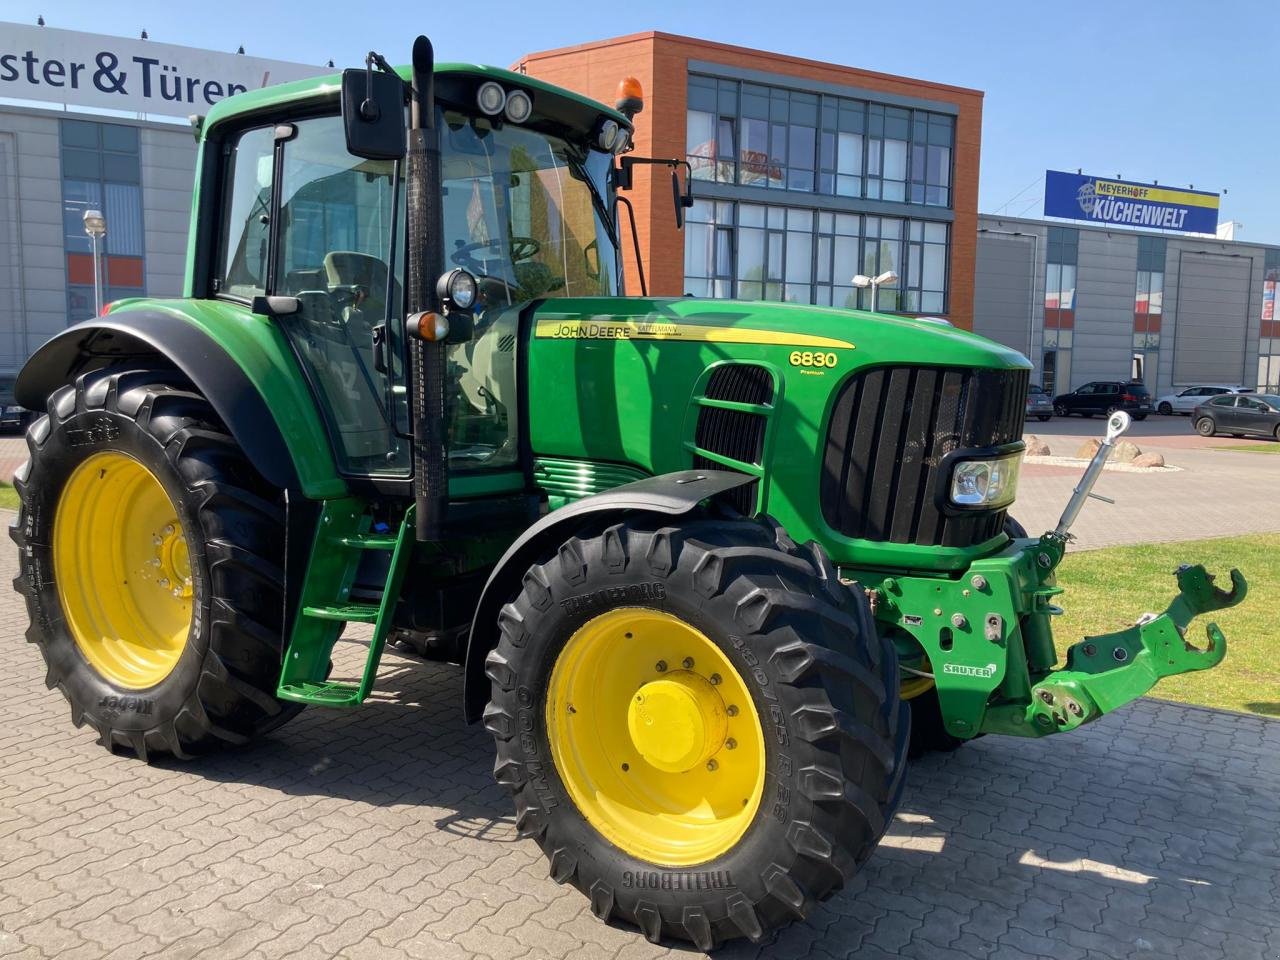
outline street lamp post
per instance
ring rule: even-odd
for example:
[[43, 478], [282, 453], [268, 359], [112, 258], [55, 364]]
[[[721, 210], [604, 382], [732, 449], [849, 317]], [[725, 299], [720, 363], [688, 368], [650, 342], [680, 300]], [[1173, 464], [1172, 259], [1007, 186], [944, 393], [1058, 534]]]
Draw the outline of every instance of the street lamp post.
[[878, 290], [881, 285], [894, 285], [898, 279], [896, 272], [889, 270], [873, 278], [866, 275], [858, 274], [851, 279], [854, 287], [863, 288], [871, 287], [872, 293], [871, 313], [878, 312]]
[[101, 211], [95, 209], [85, 210], [83, 217], [84, 230], [91, 240], [93, 253], [93, 271], [94, 281], [95, 315], [100, 315], [103, 308], [103, 302], [102, 279], [100, 266], [99, 243], [106, 235], [106, 220]]

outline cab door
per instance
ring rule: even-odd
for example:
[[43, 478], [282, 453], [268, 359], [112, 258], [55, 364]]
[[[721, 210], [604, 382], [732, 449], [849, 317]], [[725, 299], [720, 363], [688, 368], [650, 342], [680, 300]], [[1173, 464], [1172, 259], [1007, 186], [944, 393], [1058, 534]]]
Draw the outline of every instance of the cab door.
[[411, 461], [402, 367], [397, 349], [375, 349], [375, 337], [392, 340], [402, 323], [403, 258], [390, 248], [393, 220], [402, 243], [404, 192], [394, 181], [398, 168], [393, 162], [360, 159], [347, 152], [340, 117], [333, 115], [247, 128], [231, 138], [227, 146], [222, 189], [222, 257], [213, 282], [215, 295], [246, 302], [265, 295], [271, 297], [273, 321], [286, 333], [327, 429], [339, 471], [348, 476], [408, 477]]

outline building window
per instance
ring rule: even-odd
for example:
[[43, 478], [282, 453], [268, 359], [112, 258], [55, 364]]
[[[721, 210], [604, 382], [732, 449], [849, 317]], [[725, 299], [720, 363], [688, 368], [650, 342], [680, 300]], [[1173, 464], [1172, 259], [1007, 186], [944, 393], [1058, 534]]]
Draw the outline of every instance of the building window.
[[955, 117], [841, 97], [690, 74], [688, 81], [686, 154], [694, 179], [825, 195], [876, 199], [950, 207]]
[[1167, 243], [1165, 237], [1139, 236], [1133, 335], [1133, 379], [1155, 383], [1157, 377], [1163, 308], [1163, 291]]
[[1043, 387], [1051, 394], [1065, 392], [1070, 389], [1070, 368], [1074, 326], [1078, 255], [1078, 229], [1049, 226], [1048, 232], [1045, 293], [1044, 298], [1044, 356], [1042, 365]]
[[1263, 296], [1259, 352], [1258, 390], [1270, 393], [1280, 393], [1280, 315], [1277, 311], [1277, 300], [1280, 293], [1280, 249], [1266, 249], [1265, 254], [1263, 280]]
[[688, 91], [687, 140], [687, 157], [694, 178], [729, 183], [735, 182], [738, 117], [738, 84], [734, 81], [690, 76]]
[[141, 182], [139, 128], [125, 125], [66, 119], [60, 121], [64, 249], [66, 262], [68, 322], [75, 322], [95, 316], [92, 244], [83, 228], [84, 212], [93, 208], [103, 212], [108, 232], [98, 251], [104, 302], [144, 293], [144, 239]]
[[947, 306], [947, 266], [949, 259], [949, 232], [947, 224], [890, 217], [876, 217], [776, 205], [698, 200], [688, 214], [685, 241], [685, 292], [700, 296], [772, 300], [871, 309], [871, 292], [852, 287], [854, 274], [876, 275], [892, 269], [900, 275], [898, 286], [880, 288], [876, 308], [883, 312], [945, 313]]
[[732, 297], [733, 273], [733, 204], [726, 202], [696, 201], [687, 216], [685, 231], [685, 264], [686, 292], [699, 296], [727, 298]]

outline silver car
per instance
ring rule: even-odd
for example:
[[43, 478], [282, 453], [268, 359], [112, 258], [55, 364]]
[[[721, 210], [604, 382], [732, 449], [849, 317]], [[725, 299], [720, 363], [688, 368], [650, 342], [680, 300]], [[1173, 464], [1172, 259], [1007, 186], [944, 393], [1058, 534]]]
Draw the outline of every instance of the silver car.
[[1213, 384], [1202, 384], [1187, 387], [1162, 396], [1156, 402], [1156, 412], [1166, 416], [1175, 414], [1190, 415], [1197, 406], [1208, 401], [1210, 397], [1226, 394], [1252, 392], [1249, 388], [1237, 385]]
[[1026, 403], [1026, 417], [1029, 421], [1033, 416], [1042, 422], [1048, 421], [1054, 415], [1053, 398], [1040, 385], [1031, 384], [1029, 388]]

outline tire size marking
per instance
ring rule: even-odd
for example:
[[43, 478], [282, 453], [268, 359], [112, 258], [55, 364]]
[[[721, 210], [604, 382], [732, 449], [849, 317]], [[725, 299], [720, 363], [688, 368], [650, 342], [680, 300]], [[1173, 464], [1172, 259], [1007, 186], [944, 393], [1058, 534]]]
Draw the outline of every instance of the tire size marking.
[[560, 601], [560, 605], [567, 613], [574, 614], [585, 610], [610, 608], [616, 605], [633, 603], [646, 600], [664, 600], [666, 596], [664, 583], [656, 581], [644, 583], [622, 585], [609, 587], [586, 594], [567, 597]]
[[729, 870], [714, 870], [710, 871], [684, 872], [624, 871], [622, 877], [622, 886], [631, 889], [648, 889], [674, 891], [701, 891], [730, 889], [736, 887]]
[[786, 746], [789, 741], [785, 712], [778, 702], [778, 697], [769, 684], [768, 676], [761, 667], [759, 659], [746, 645], [740, 637], [730, 636], [729, 641], [750, 667], [752, 675], [759, 687], [761, 695], [767, 700], [772, 701], [769, 705], [769, 720], [772, 724], [779, 746]]
[[120, 427], [111, 418], [104, 416], [90, 418], [88, 426], [80, 428], [67, 428], [66, 433], [68, 445], [73, 448], [110, 442], [116, 440], [120, 435]]

